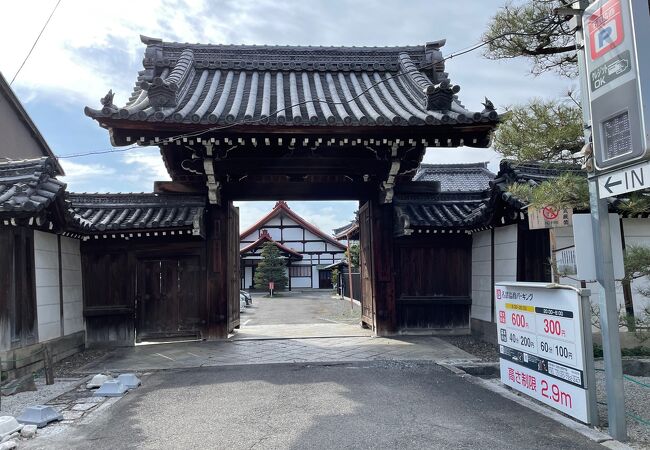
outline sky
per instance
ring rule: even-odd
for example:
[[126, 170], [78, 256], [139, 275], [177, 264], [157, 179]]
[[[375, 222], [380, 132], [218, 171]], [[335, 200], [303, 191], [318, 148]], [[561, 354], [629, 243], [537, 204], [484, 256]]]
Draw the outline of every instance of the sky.
[[[156, 146], [122, 153], [74, 158], [64, 158], [75, 153], [112, 149], [108, 133], [83, 113], [84, 106], [100, 107], [99, 99], [111, 88], [115, 94], [114, 104], [121, 105], [126, 102], [142, 64], [143, 46], [140, 34], [172, 41], [199, 43], [351, 46], [418, 45], [446, 38], [443, 54], [448, 55], [479, 42], [490, 18], [504, 2], [500, 0], [367, 0], [362, 2], [343, 0], [187, 0], [112, 0], [108, 2], [85, 0], [62, 0], [51, 21], [12, 87], [63, 166], [68, 190], [76, 192], [151, 192], [154, 181], [169, 179]], [[446, 68], [452, 82], [461, 86], [460, 99], [470, 110], [481, 110], [486, 95], [501, 112], [509, 105], [526, 102], [533, 97], [548, 98], [562, 96], [576, 85], [574, 81], [548, 74], [536, 77], [530, 74], [530, 67], [525, 60], [492, 61], [485, 59], [480, 50], [447, 61]], [[0, 23], [0, 40], [3, 44], [0, 70], [8, 81], [14, 76], [57, 0], [21, 0], [4, 3]], [[289, 202], [291, 208], [326, 232], [350, 222], [358, 206], [357, 202]], [[490, 170], [498, 170], [499, 156], [492, 150], [463, 147], [452, 149], [428, 149], [423, 162], [448, 163], [488, 161]], [[236, 202], [240, 209], [241, 229], [246, 228], [271, 209], [275, 202]]]

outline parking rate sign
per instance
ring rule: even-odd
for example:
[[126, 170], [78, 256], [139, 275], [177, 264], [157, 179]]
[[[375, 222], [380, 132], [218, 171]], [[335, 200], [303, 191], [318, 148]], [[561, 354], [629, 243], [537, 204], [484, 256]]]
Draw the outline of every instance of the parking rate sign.
[[581, 296], [575, 289], [569, 287], [548, 289], [544, 283], [513, 283], [495, 284], [495, 300], [500, 358], [501, 382], [585, 423], [589, 423], [589, 399], [585, 374], [585, 355], [582, 324]]
[[614, 168], [626, 166], [650, 158], [650, 108], [648, 104], [650, 68], [650, 8], [646, 0], [596, 0], [587, 8], [583, 17], [583, 28], [585, 32], [586, 63], [596, 168], [600, 171], [609, 171]]

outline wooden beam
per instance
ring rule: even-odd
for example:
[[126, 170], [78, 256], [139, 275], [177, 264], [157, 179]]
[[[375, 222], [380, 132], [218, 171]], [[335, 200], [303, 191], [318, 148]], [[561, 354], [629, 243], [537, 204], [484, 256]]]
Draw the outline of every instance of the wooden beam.
[[362, 200], [369, 199], [376, 195], [377, 187], [374, 183], [351, 182], [347, 183], [315, 183], [293, 182], [278, 183], [238, 182], [230, 182], [223, 185], [222, 193], [223, 199], [234, 200], [275, 200], [279, 199], [288, 200]]

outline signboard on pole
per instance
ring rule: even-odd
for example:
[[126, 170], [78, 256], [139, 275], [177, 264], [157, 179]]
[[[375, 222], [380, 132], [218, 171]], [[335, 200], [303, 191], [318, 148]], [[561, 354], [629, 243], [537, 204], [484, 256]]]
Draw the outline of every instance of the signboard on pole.
[[570, 208], [557, 209], [551, 206], [546, 206], [542, 208], [528, 208], [529, 229], [542, 229], [567, 227], [572, 225], [573, 210]]
[[584, 312], [588, 305], [589, 291], [553, 284], [535, 283], [502, 282], [495, 285], [497, 328], [500, 357], [501, 381], [505, 384], [585, 423], [592, 423], [595, 419], [595, 388], [590, 320]]
[[650, 161], [632, 166], [623, 168], [603, 175], [598, 178], [598, 182], [599, 198], [606, 198], [615, 196], [634, 191], [645, 189], [650, 187]]
[[[576, 214], [574, 217], [574, 229], [581, 231], [574, 233], [575, 253], [577, 271], [576, 275], [577, 279], [590, 282], [597, 280], [597, 275], [595, 257], [593, 242], [593, 233], [590, 214]], [[609, 213], [610, 240], [612, 249], [612, 258], [614, 277], [619, 280], [624, 277], [624, 258], [619, 215], [615, 213]]]
[[591, 108], [592, 133], [596, 169], [603, 171], [632, 164], [647, 159], [650, 155], [650, 62], [647, 56], [650, 51], [650, 14], [647, 0], [597, 0], [586, 8], [583, 19], [589, 99]]

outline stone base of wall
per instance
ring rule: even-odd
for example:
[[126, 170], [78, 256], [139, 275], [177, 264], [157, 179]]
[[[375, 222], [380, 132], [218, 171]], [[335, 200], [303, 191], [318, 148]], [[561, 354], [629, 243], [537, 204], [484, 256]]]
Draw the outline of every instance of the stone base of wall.
[[[650, 340], [647, 340], [644, 342], [638, 339], [634, 332], [620, 332], [620, 341], [622, 349], [626, 349], [638, 347], [650, 347]], [[593, 343], [596, 345], [602, 346], [602, 336], [600, 332], [593, 332]]]
[[471, 321], [471, 335], [483, 341], [496, 345], [498, 344], [497, 339], [497, 331], [496, 324], [491, 322], [483, 321], [478, 319], [472, 318]]
[[11, 380], [44, 368], [44, 348], [48, 348], [52, 356], [54, 363], [81, 351], [85, 348], [85, 331], [79, 331], [79, 332], [45, 342], [34, 344], [0, 353], [0, 357], [2, 362], [2, 378]]

